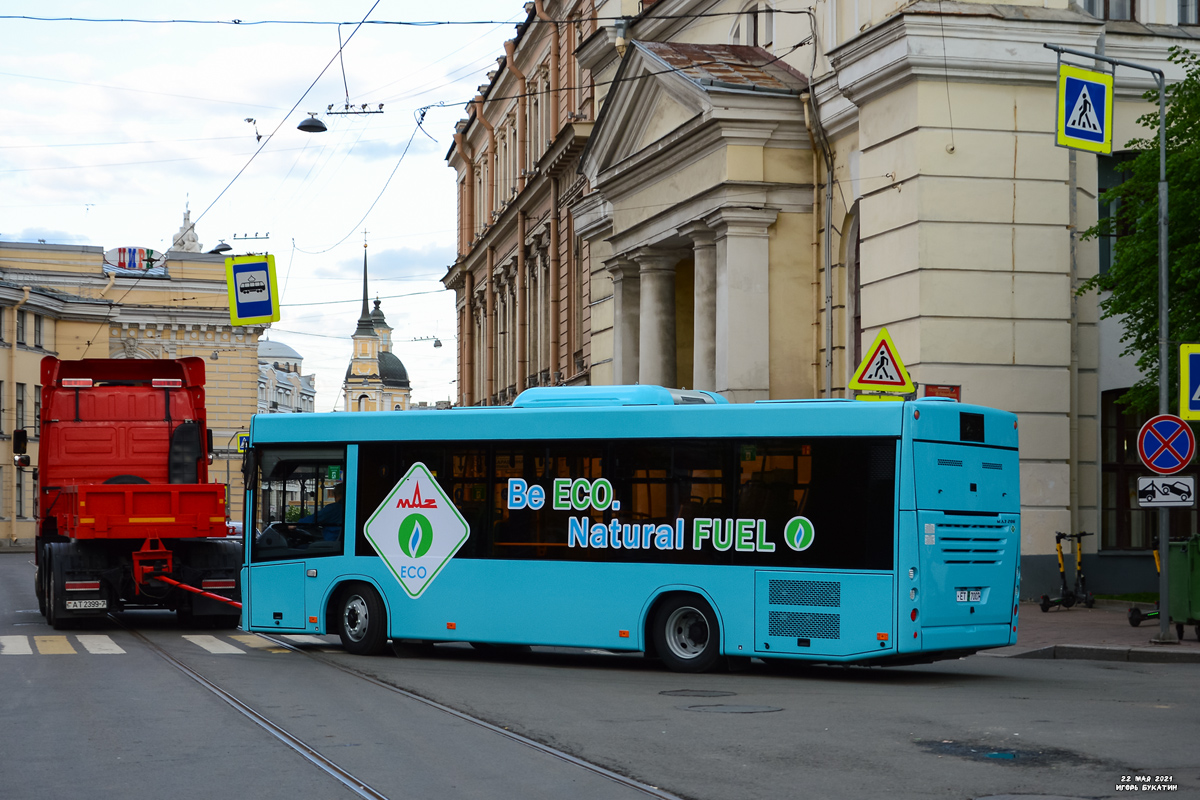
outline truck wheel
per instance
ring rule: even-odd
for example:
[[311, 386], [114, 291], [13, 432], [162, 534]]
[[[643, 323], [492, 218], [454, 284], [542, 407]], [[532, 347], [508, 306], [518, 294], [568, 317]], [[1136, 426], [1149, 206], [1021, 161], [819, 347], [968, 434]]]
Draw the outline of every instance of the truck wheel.
[[720, 636], [715, 614], [710, 605], [700, 597], [692, 595], [681, 595], [663, 602], [657, 609], [654, 615], [651, 632], [658, 655], [667, 667], [676, 672], [699, 673], [712, 669], [718, 661]]
[[45, 556], [43, 553], [39, 553], [38, 560], [35, 571], [35, 591], [38, 601], [39, 613], [45, 617], [46, 613], [45, 586], [44, 572]]
[[381, 598], [372, 587], [363, 583], [353, 583], [343, 589], [336, 605], [337, 613], [337, 629], [343, 645], [348, 652], [358, 655], [374, 655], [382, 651], [387, 641], [386, 613]]
[[46, 591], [46, 619], [54, 630], [63, 630], [69, 627], [67, 619], [60, 613], [59, 605], [62, 601], [62, 594], [65, 584], [61, 557], [55, 557], [49, 554], [56, 548], [47, 548], [47, 562], [45, 575]]

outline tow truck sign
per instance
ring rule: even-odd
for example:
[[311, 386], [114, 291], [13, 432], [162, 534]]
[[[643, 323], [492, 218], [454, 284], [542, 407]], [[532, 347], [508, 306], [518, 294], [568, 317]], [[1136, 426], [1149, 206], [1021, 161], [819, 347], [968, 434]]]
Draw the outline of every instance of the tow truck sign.
[[364, 532], [407, 594], [413, 598], [419, 597], [471, 535], [469, 526], [427, 467], [419, 462], [413, 465], [374, 512], [364, 527]]
[[1190, 476], [1158, 476], [1138, 478], [1138, 506], [1142, 508], [1177, 507], [1195, 507], [1195, 477]]

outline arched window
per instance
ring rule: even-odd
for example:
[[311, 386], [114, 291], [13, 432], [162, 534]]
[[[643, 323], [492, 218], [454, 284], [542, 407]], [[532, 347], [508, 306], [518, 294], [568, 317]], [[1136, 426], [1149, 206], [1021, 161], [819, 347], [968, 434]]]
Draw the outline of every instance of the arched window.
[[369, 411], [368, 404], [370, 399], [368, 395], [364, 394], [360, 395], [357, 401], [357, 410], [360, 412]]
[[732, 44], [755, 46], [771, 49], [774, 42], [774, 8], [769, 0], [755, 0], [747, 4], [735, 19], [730, 38]]

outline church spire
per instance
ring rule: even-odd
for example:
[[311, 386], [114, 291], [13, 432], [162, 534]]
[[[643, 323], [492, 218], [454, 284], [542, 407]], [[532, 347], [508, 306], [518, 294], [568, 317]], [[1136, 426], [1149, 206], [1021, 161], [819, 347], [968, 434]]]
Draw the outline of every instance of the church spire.
[[356, 330], [354, 335], [374, 335], [374, 327], [369, 309], [367, 251], [366, 232], [364, 229], [364, 251], [363, 274], [363, 284], [362, 307]]

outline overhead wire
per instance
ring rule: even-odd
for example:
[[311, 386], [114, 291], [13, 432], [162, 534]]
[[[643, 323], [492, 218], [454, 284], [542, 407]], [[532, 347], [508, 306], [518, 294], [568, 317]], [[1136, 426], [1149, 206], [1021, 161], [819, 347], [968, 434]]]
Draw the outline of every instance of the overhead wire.
[[[341, 45], [338, 51], [321, 70], [319, 74], [297, 100], [290, 110], [282, 117], [278, 125], [269, 135], [265, 136], [257, 149], [246, 163], [196, 219], [190, 223], [187, 229], [180, 232], [172, 241], [172, 247], [189, 232], [194, 230], [197, 223], [213, 208], [270, 142], [290, 116], [314, 87], [336, 59], [345, 45]], [[109, 319], [114, 308], [119, 307], [126, 297], [145, 277], [144, 273], [137, 277], [120, 298], [110, 305], [108, 311], [90, 340], [87, 340], [85, 348], [90, 347], [92, 342], [109, 323]], [[364, 17], [346, 39], [347, 45], [378, 5], [381, 0], [376, 0]]]

